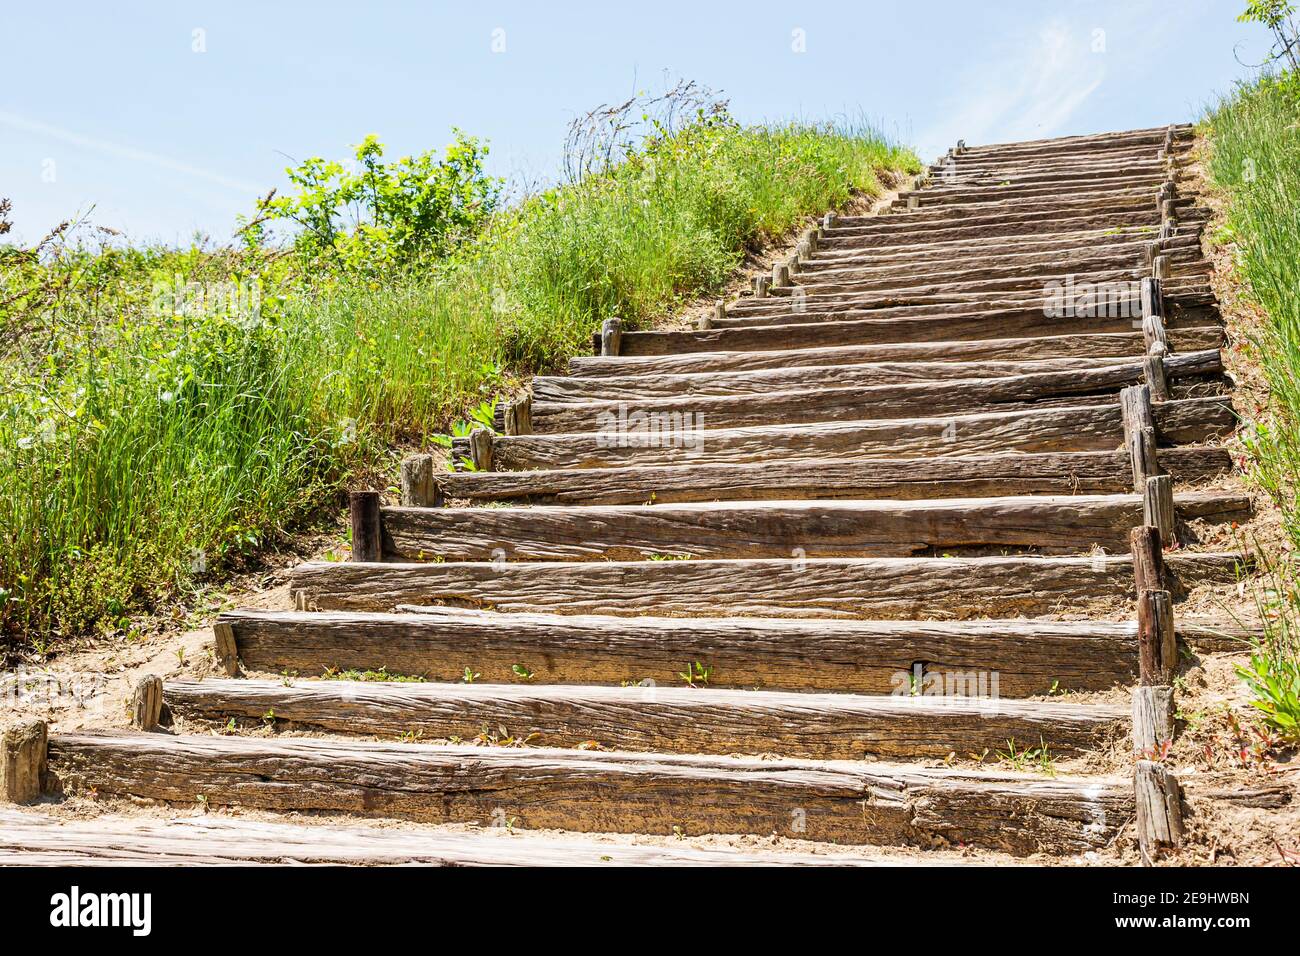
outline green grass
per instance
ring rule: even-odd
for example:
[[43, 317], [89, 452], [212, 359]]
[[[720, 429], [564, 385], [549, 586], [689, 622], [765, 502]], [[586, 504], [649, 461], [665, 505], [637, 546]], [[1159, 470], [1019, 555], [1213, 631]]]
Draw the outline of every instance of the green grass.
[[[1230, 201], [1228, 225], [1216, 239], [1235, 243], [1239, 271], [1249, 292], [1268, 317], [1249, 343], [1251, 355], [1265, 375], [1272, 395], [1265, 420], [1256, 422], [1245, 438], [1252, 458], [1250, 477], [1281, 509], [1284, 531], [1294, 545], [1300, 546], [1300, 238], [1300, 77], [1290, 74], [1241, 85], [1212, 111], [1205, 124], [1212, 145], [1208, 169], [1213, 182], [1227, 190]], [[1269, 570], [1270, 583], [1261, 599], [1266, 635], [1255, 649], [1251, 667], [1243, 674], [1271, 725], [1293, 740], [1300, 740], [1300, 627], [1300, 592], [1295, 561], [1280, 556]]]
[[[870, 131], [805, 125], [744, 128], [714, 119], [650, 140], [609, 172], [533, 196], [493, 218], [485, 232], [449, 257], [377, 280], [305, 270], [287, 253], [201, 249], [111, 250], [68, 254], [55, 263], [9, 270], [6, 281], [75, 282], [34, 311], [0, 281], [0, 300], [12, 306], [0, 319], [5, 385], [0, 404], [0, 621], [6, 641], [48, 644], [88, 630], [122, 630], [132, 614], [225, 574], [284, 535], [338, 508], [338, 492], [359, 472], [391, 468], [394, 445], [427, 441], [465, 411], [588, 348], [591, 332], [613, 314], [635, 327], [723, 285], [750, 247], [792, 231], [804, 217], [843, 205], [856, 192], [875, 193], [883, 170], [919, 171], [917, 158]], [[174, 277], [184, 282], [262, 281], [262, 308], [255, 316], [206, 305], [182, 315], [150, 306], [151, 288]]]

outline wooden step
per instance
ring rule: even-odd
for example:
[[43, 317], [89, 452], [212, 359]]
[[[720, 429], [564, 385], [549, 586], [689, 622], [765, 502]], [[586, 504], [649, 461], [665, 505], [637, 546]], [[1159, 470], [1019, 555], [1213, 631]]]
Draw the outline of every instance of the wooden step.
[[[1142, 499], [1138, 494], [1017, 496], [923, 500], [867, 500], [731, 501], [631, 506], [529, 506], [498, 508], [383, 507], [384, 557], [395, 561], [630, 560], [669, 557], [718, 558], [908, 556], [943, 548], [1036, 548], [1048, 553], [1127, 548], [1129, 531], [1142, 523]], [[1220, 523], [1249, 517], [1249, 495], [1223, 492], [1190, 492], [1174, 496], [1178, 519]]]
[[796, 277], [801, 283], [827, 275], [845, 278], [877, 278], [898, 270], [948, 273], [988, 266], [1009, 267], [1040, 266], [1047, 261], [1084, 263], [1101, 255], [1143, 257], [1148, 246], [1157, 242], [1161, 254], [1191, 257], [1200, 256], [1200, 237], [1190, 233], [1157, 241], [1155, 232], [1131, 230], [1119, 234], [1098, 231], [1052, 237], [1053, 241], [1019, 239], [1015, 242], [985, 240], [982, 245], [971, 243], [950, 243], [869, 250], [825, 251], [800, 261]]
[[[717, 464], [692, 464], [593, 469], [457, 472], [437, 478], [445, 498], [469, 502], [512, 501], [538, 504], [605, 505], [737, 500], [871, 498], [917, 499], [1026, 494], [1105, 494], [1132, 491], [1133, 467], [1128, 452], [1100, 451], [1096, 452], [1010, 453], [971, 456], [803, 459]], [[1202, 482], [1232, 471], [1233, 463], [1229, 450], [1213, 446], [1160, 450], [1159, 465], [1180, 482]]]
[[328, 670], [378, 671], [436, 681], [456, 681], [468, 670], [487, 683], [517, 683], [521, 667], [539, 684], [651, 684], [660, 689], [684, 684], [683, 676], [696, 661], [710, 669], [709, 687], [886, 695], [907, 693], [917, 677], [937, 692], [970, 697], [1023, 697], [1059, 691], [1103, 691], [1135, 679], [1137, 662], [1136, 624], [1029, 620], [951, 621], [635, 617], [604, 615], [505, 613], [430, 606], [400, 605], [396, 612], [246, 610], [222, 612], [217, 623], [231, 627], [241, 665], [254, 671], [318, 677]]
[[[840, 619], [1007, 617], [1061, 612], [1084, 613], [1098, 605], [1111, 614], [1117, 601], [1134, 600], [1132, 558], [1099, 554], [1075, 557], [1017, 555], [994, 557], [821, 559], [795, 556], [773, 559], [661, 561], [525, 562], [307, 562], [290, 571], [291, 589], [303, 607], [337, 610], [390, 611], [401, 604], [445, 604], [506, 612], [701, 617], [802, 617]], [[1235, 584], [1248, 562], [1241, 554], [1177, 552], [1165, 555], [1166, 585], [1178, 599], [1203, 584]]]
[[929, 696], [795, 693], [649, 685], [627, 687], [394, 682], [246, 680], [168, 681], [163, 699], [172, 714], [225, 724], [232, 718], [262, 725], [273, 713], [276, 727], [287, 723], [345, 735], [473, 741], [484, 735], [540, 746], [575, 748], [594, 745], [617, 750], [713, 754], [772, 754], [805, 759], [848, 760], [876, 757], [946, 756], [1009, 750], [1009, 740], [1023, 747], [1048, 747], [1053, 754], [1074, 753], [1110, 743], [1129, 731], [1129, 708], [1058, 702], [1019, 701], [946, 694], [935, 676]]
[[594, 836], [535, 834], [502, 825], [471, 830], [290, 823], [208, 813], [169, 818], [111, 815], [71, 820], [41, 812], [0, 809], [0, 827], [8, 838], [0, 844], [0, 866], [225, 866], [278, 865], [399, 866], [403, 865], [568, 867], [723, 866], [837, 866], [976, 865], [958, 851], [932, 851], [923, 858], [879, 849], [868, 850], [821, 846], [814, 853], [788, 846], [767, 851], [750, 847], [639, 843], [606, 834]]
[[[1070, 208], [1061, 208], [1049, 214], [1037, 210], [1010, 212], [995, 216], [978, 217], [968, 216], [944, 225], [926, 225], [916, 222], [868, 230], [859, 226], [851, 232], [829, 232], [818, 244], [820, 248], [840, 249], [868, 247], [884, 248], [890, 246], [975, 239], [1038, 235], [1065, 231], [1141, 227], [1159, 228], [1161, 219], [1154, 202], [1133, 201], [1129, 206], [1099, 209], [1086, 202]], [[1180, 225], [1194, 226], [1205, 220], [1198, 213], [1185, 208], [1178, 210]]]
[[[1080, 282], [1086, 282], [1091, 275], [1115, 269], [1145, 268], [1147, 251], [1142, 244], [1128, 244], [1120, 247], [1105, 247], [1067, 252], [1029, 254], [988, 258], [972, 258], [957, 262], [920, 262], [902, 270], [898, 266], [864, 267], [847, 266], [831, 270], [800, 271], [791, 278], [794, 289], [813, 295], [842, 291], [859, 292], [881, 290], [964, 288], [975, 282], [982, 288], [1028, 289], [1041, 295], [1044, 286], [1066, 273], [1078, 276]], [[1173, 247], [1159, 252], [1173, 265], [1202, 261], [1201, 250], [1188, 247]], [[1046, 273], [1047, 283], [1041, 280]]]
[[[1145, 354], [1144, 335], [1139, 331], [1126, 332], [867, 345], [763, 351], [702, 352], [659, 356], [586, 356], [571, 358], [568, 364], [570, 375], [585, 379], [737, 372], [898, 362], [1005, 362], [1071, 358], [1135, 357]], [[1188, 352], [1221, 349], [1225, 334], [1219, 325], [1167, 330], [1172, 352]]]
[[[849, 268], [876, 270], [943, 266], [1006, 260], [1024, 256], [1039, 256], [1055, 252], [1074, 253], [1096, 246], [1129, 247], [1141, 252], [1147, 244], [1157, 241], [1157, 232], [1149, 227], [1118, 230], [1098, 230], [1064, 233], [1052, 233], [1009, 240], [995, 237], [961, 242], [923, 243], [913, 245], [855, 249], [824, 249], [819, 247], [812, 257], [801, 259], [798, 275], [802, 276]], [[1189, 233], [1158, 241], [1161, 249], [1195, 249], [1200, 238]]]
[[[941, 257], [946, 252], [956, 257], [1013, 253], [1029, 250], [1036, 251], [1052, 248], [1077, 248], [1091, 242], [1156, 241], [1160, 227], [1151, 223], [1157, 217], [1143, 208], [1133, 210], [1142, 222], [1117, 222], [1089, 225], [1096, 213], [1072, 214], [1047, 224], [1034, 220], [1038, 227], [1023, 234], [974, 236], [963, 238], [944, 238], [913, 227], [901, 231], [913, 234], [909, 240], [881, 244], [874, 241], [879, 237], [888, 237], [900, 231], [897, 227], [867, 233], [860, 227], [841, 227], [822, 228], [815, 252], [815, 261], [834, 261], [838, 259], [882, 264], [891, 263], [903, 265], [914, 259], [926, 261]], [[1115, 213], [1101, 214], [1114, 219]], [[945, 227], [938, 232], [948, 231], [953, 227]], [[1028, 225], [1029, 217], [1020, 217]]]
[[[1046, 182], [1017, 182], [1010, 179], [994, 180], [987, 184], [944, 184], [941, 180], [914, 194], [919, 201], [921, 210], [937, 206], [958, 205], [970, 207], [1016, 200], [1029, 203], [1045, 200], [1072, 199], [1077, 196], [1122, 196], [1157, 190], [1168, 175], [1162, 170], [1146, 170], [1134, 174], [1118, 177], [1078, 176]], [[907, 202], [905, 197], [895, 201]]]
[[[851, 315], [864, 309], [889, 307], [889, 299], [866, 300], [820, 310], [820, 320], [811, 312], [760, 326], [682, 331], [648, 331], [624, 332], [621, 338], [621, 356], [655, 356], [718, 351], [763, 351], [844, 346], [1001, 339], [1037, 335], [1119, 333], [1132, 332], [1134, 319], [1128, 315], [1065, 318], [1045, 317], [1041, 297], [1033, 307], [1020, 306], [996, 312], [977, 312], [968, 305], [953, 315], [909, 319], [901, 317], [869, 318]], [[789, 300], [781, 299], [772, 303], [771, 312], [790, 312]], [[1202, 318], [1189, 324], [1206, 325]], [[1117, 313], [1127, 311], [1121, 302]]]
[[207, 805], [286, 811], [330, 811], [440, 823], [512, 823], [516, 828], [660, 834], [749, 833], [853, 844], [922, 845], [949, 842], [1017, 852], [1077, 852], [1109, 844], [1135, 810], [1128, 778], [1067, 778], [1018, 773], [846, 762], [464, 746], [428, 746], [330, 740], [80, 733], [53, 735], [49, 744], [50, 767], [67, 792], [118, 794], [192, 805], [200, 794]]
[[[796, 388], [738, 395], [688, 395], [628, 400], [533, 401], [531, 415], [533, 432], [540, 434], [599, 432], [615, 436], [634, 430], [676, 431], [851, 420], [905, 418], [946, 413], [957, 414], [1114, 402], [1121, 388], [1145, 381], [1144, 363], [1131, 360], [1103, 366], [988, 378], [951, 379], [939, 382], [904, 382], [899, 384]], [[1165, 376], [1170, 382], [1186, 377], [1215, 375], [1222, 371], [1220, 352], [1174, 353], [1164, 359]]]
[[[720, 463], [772, 462], [795, 458], [936, 457], [1025, 452], [1102, 451], [1118, 449], [1123, 443], [1123, 428], [1118, 402], [1047, 409], [1035, 409], [925, 418], [854, 421], [704, 430], [674, 434], [629, 432], [617, 440], [600, 434], [496, 435], [492, 440], [494, 470], [504, 471], [560, 468], [566, 465], [577, 468], [622, 467]], [[1232, 434], [1238, 419], [1227, 396], [1158, 402], [1154, 408], [1159, 439], [1165, 443], [1195, 443]], [[470, 456], [467, 439], [453, 441], [453, 455]]]
[[1102, 368], [1140, 361], [1140, 350], [1137, 356], [1116, 355], [1086, 358], [1071, 357], [1024, 360], [978, 360], [922, 362], [882, 362], [851, 365], [803, 366], [736, 372], [706, 372], [660, 375], [639, 374], [616, 377], [535, 376], [530, 384], [534, 402], [563, 403], [601, 400], [635, 402], [640, 399], [679, 396], [759, 395], [805, 389], [859, 387], [907, 383], [936, 383], [948, 380], [990, 379], [1050, 372], [1070, 373], [1077, 370]]

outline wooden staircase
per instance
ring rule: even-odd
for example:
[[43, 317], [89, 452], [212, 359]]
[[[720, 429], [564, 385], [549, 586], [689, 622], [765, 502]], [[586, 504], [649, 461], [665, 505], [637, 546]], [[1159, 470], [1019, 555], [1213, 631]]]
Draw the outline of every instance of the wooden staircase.
[[[969, 756], [1029, 748], [1070, 759], [1119, 746], [1140, 756], [1174, 732], [1168, 696], [1175, 639], [1196, 647], [1213, 629], [1173, 618], [1171, 606], [1197, 585], [1234, 580], [1241, 557], [1197, 548], [1198, 530], [1248, 516], [1248, 496], [1209, 485], [1232, 468], [1217, 440], [1235, 427], [1219, 358], [1223, 332], [1199, 239], [1207, 214], [1177, 188], [1192, 130], [1172, 127], [949, 151], [881, 216], [828, 216], [801, 237], [796, 254], [689, 331], [631, 331], [612, 318], [564, 377], [543, 376], [498, 410], [499, 427], [453, 443], [474, 469], [443, 473], [428, 455], [404, 462], [401, 503], [383, 505], [377, 492], [353, 493], [353, 561], [303, 564], [292, 575], [296, 610], [225, 612], [214, 628], [216, 653], [231, 677], [140, 688], [134, 732], [56, 734], [48, 741], [49, 776], [60, 788], [207, 804], [610, 833], [758, 834], [851, 844], [981, 847], [1013, 853], [1076, 853], [1112, 845], [1136, 816], [1145, 851], [1178, 842], [1178, 785], [1156, 760], [1113, 774], [1041, 773]], [[308, 735], [175, 734], [155, 729], [161, 711], [187, 726], [285, 722]], [[382, 669], [427, 683], [321, 680], [325, 672]], [[1128, 704], [1089, 701], [1085, 694], [1139, 683], [1136, 727]]]

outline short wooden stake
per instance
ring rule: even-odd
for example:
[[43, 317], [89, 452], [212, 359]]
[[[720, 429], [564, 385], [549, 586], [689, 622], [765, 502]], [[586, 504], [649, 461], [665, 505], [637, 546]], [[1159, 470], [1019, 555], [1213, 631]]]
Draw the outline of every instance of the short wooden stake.
[[236, 637], [232, 624], [219, 621], [213, 625], [214, 639], [214, 650], [217, 661], [227, 675], [232, 677], [239, 675], [239, 663]]
[[[1154, 316], [1159, 317], [1164, 317], [1163, 290], [1161, 280], [1153, 277], [1146, 277], [1140, 280], [1139, 289], [1139, 303], [1142, 317]], [[1151, 262], [1154, 263], [1154, 255]]]
[[21, 723], [6, 729], [0, 737], [0, 802], [23, 804], [33, 802], [41, 795], [47, 767], [48, 728], [44, 721], [34, 720]]
[[725, 300], [721, 299], [717, 299], [714, 304], [713, 318], [718, 321], [725, 319], [727, 315], [726, 304]]
[[1143, 494], [1143, 524], [1156, 527], [1160, 533], [1162, 545], [1172, 544], [1175, 540], [1175, 513], [1172, 477], [1167, 475], [1157, 475], [1147, 477]]
[[1168, 279], [1171, 274], [1171, 265], [1169, 256], [1165, 254], [1154, 256], [1153, 265], [1153, 273], [1155, 278], [1162, 279]]
[[616, 317], [605, 319], [602, 325], [601, 334], [601, 356], [617, 356], [620, 352], [622, 325], [622, 320]]
[[350, 492], [349, 498], [352, 541], [352, 562], [377, 562], [381, 560], [382, 554], [381, 520], [380, 513], [380, 492], [371, 490]]
[[469, 435], [470, 458], [476, 470], [481, 471], [491, 471], [493, 464], [493, 433], [486, 428], [474, 428]]
[[1130, 386], [1121, 390], [1121, 411], [1124, 430], [1125, 448], [1130, 457], [1135, 493], [1145, 493], [1147, 477], [1160, 473], [1157, 451], [1156, 435], [1150, 389], [1146, 386]]
[[919, 196], [913, 193], [909, 193], [907, 196], [906, 207], [910, 210], [919, 209], [920, 205]]
[[772, 280], [771, 276], [766, 274], [755, 276], [755, 298], [768, 298]]
[[435, 507], [441, 505], [441, 489], [435, 478], [435, 458], [427, 453], [408, 456], [402, 460], [400, 468], [400, 501], [403, 506], [412, 507]]
[[828, 230], [835, 228], [838, 217], [836, 213], [832, 212], [829, 212], [824, 215], [822, 222], [823, 229]]
[[1167, 223], [1177, 225], [1178, 219], [1174, 200], [1170, 199], [1163, 202], [1160, 207], [1162, 220], [1162, 224]]
[[1147, 355], [1158, 355], [1162, 357], [1168, 353], [1168, 343], [1167, 334], [1163, 318], [1158, 315], [1149, 315], [1142, 318], [1142, 328]]
[[1150, 866], [1164, 851], [1178, 847], [1181, 843], [1183, 828], [1180, 788], [1176, 777], [1166, 766], [1152, 761], [1141, 760], [1136, 763], [1134, 778], [1137, 834], [1143, 863]]
[[1132, 731], [1133, 753], [1155, 760], [1160, 755], [1166, 743], [1171, 742], [1175, 733], [1173, 687], [1166, 685], [1141, 685], [1132, 690]]
[[1164, 354], [1147, 354], [1143, 359], [1144, 375], [1145, 382], [1150, 389], [1152, 401], [1167, 401], [1169, 397], [1168, 383], [1164, 363]]
[[1164, 568], [1160, 534], [1156, 526], [1144, 525], [1133, 529], [1130, 533], [1130, 547], [1134, 565], [1135, 593], [1140, 594], [1147, 590], [1164, 590]]
[[788, 264], [784, 262], [777, 262], [772, 265], [771, 284], [771, 288], [780, 288], [790, 285], [790, 272]]
[[1171, 596], [1167, 590], [1146, 590], [1139, 593], [1138, 606], [1139, 682], [1145, 686], [1159, 686], [1172, 684], [1177, 661], [1175, 632]]
[[158, 675], [144, 675], [136, 682], [133, 688], [130, 706], [130, 722], [132, 727], [145, 731], [155, 730], [159, 725], [163, 700], [163, 681]]
[[1162, 223], [1158, 236], [1159, 240], [1163, 241], [1173, 238], [1177, 233], [1177, 222], [1166, 221]]
[[531, 419], [531, 395], [524, 395], [507, 403], [503, 417], [504, 434], [509, 435], [521, 435], [532, 434]]

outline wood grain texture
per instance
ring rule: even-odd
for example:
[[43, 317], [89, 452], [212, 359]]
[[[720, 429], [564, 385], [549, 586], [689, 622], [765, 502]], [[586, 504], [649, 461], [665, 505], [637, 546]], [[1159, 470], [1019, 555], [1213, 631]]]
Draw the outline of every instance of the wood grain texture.
[[[672, 416], [686, 416], [700, 428], [731, 428], [773, 424], [915, 417], [943, 413], [966, 414], [1034, 406], [1084, 404], [1083, 397], [1116, 402], [1120, 388], [1143, 380], [1143, 363], [1131, 361], [1096, 367], [989, 378], [952, 379], [947, 381], [837, 387], [819, 387], [745, 395], [689, 395], [629, 400], [592, 400], [561, 402], [533, 402], [533, 421], [535, 433], [627, 432], [639, 421], [658, 414], [660, 421], [673, 421]], [[1219, 351], [1173, 355], [1165, 361], [1170, 378], [1212, 375], [1223, 370]]]
[[[0, 827], [8, 838], [0, 844], [0, 866], [164, 866], [333, 865], [364, 866], [397, 865], [549, 867], [742, 866], [828, 866], [925, 865], [931, 861], [861, 850], [768, 852], [743, 847], [634, 844], [596, 837], [535, 834], [499, 827], [465, 831], [269, 822], [209, 814], [166, 819], [113, 815], [71, 821], [35, 812], [0, 811]], [[933, 863], [957, 864], [971, 862], [936, 853]]]
[[[1127, 549], [1129, 529], [1141, 523], [1142, 497], [1130, 494], [1018, 496], [908, 500], [727, 501], [636, 506], [528, 506], [500, 508], [386, 508], [382, 510], [388, 559], [466, 561], [503, 560], [623, 560], [662, 555], [704, 558], [785, 557], [798, 553], [811, 557], [906, 556], [934, 548], [973, 547], [1012, 547], [1084, 552], [1096, 545], [1114, 550]], [[1248, 495], [1223, 492], [1189, 492], [1177, 496], [1176, 509], [1183, 520], [1227, 521], [1244, 519], [1251, 509]]]
[[[554, 470], [545, 471], [452, 473], [441, 479], [446, 496], [469, 502], [504, 501], [556, 504], [636, 504], [735, 500], [869, 498], [917, 499], [1032, 494], [1101, 494], [1131, 491], [1131, 465], [1125, 452], [1066, 452], [1062, 453], [1017, 453], [958, 457], [834, 458], [826, 460], [781, 459], [744, 464], [697, 464], [619, 468]], [[1186, 482], [1204, 481], [1231, 471], [1233, 461], [1227, 449], [1196, 447], [1164, 450], [1159, 457], [1163, 465]]]
[[124, 794], [190, 805], [200, 793], [210, 805], [293, 811], [328, 810], [440, 823], [515, 820], [518, 828], [670, 834], [678, 826], [685, 834], [726, 833], [776, 834], [830, 842], [885, 845], [961, 843], [1015, 852], [1075, 852], [1106, 845], [1134, 810], [1130, 783], [1112, 778], [1047, 778], [1035, 775], [827, 761], [820, 762], [689, 755], [662, 755], [448, 746], [442, 747], [321, 740], [110, 734], [62, 734], [50, 741], [51, 766], [67, 791]]
[[[983, 340], [911, 343], [783, 350], [689, 353], [684, 355], [605, 358], [596, 356], [570, 359], [569, 374], [586, 379], [621, 378], [661, 375], [679, 375], [898, 362], [1025, 361], [1048, 358], [1096, 358], [1112, 356], [1137, 357], [1144, 353], [1144, 338], [1139, 331]], [[1175, 351], [1199, 351], [1222, 348], [1225, 333], [1219, 326], [1205, 326], [1175, 331], [1170, 338]]]
[[[651, 434], [643, 440], [632, 434], [615, 443], [595, 434], [497, 436], [494, 442], [494, 466], [503, 472], [560, 467], [585, 468], [760, 462], [790, 458], [937, 457], [1014, 452], [1108, 451], [1122, 447], [1123, 432], [1118, 405], [1104, 404], [920, 418], [706, 429], [689, 441], [663, 441]], [[1231, 434], [1238, 422], [1230, 400], [1226, 397], [1174, 400], [1155, 409], [1160, 438], [1167, 443], [1194, 443]], [[454, 454], [463, 454], [463, 446], [453, 441]]]
[[[724, 351], [765, 351], [857, 345], [1000, 339], [1041, 335], [1120, 333], [1132, 331], [1132, 319], [1121, 316], [1065, 319], [1046, 317], [1041, 297], [1035, 306], [1018, 306], [994, 312], [978, 312], [966, 307], [951, 315], [870, 318], [847, 316], [848, 312], [872, 307], [883, 308], [888, 300], [864, 300], [821, 310], [822, 318], [834, 321], [809, 321], [789, 316], [784, 323], [749, 327], [719, 327], [706, 330], [629, 332], [622, 335], [622, 354], [628, 356], [664, 355]], [[788, 313], [791, 307], [783, 303], [775, 312]], [[1169, 324], [1177, 328], [1176, 319]]]
[[277, 720], [340, 734], [394, 737], [419, 732], [425, 740], [474, 739], [486, 731], [496, 735], [501, 729], [532, 746], [578, 747], [590, 741], [617, 750], [715, 754], [771, 754], [808, 759], [861, 759], [865, 756], [898, 757], [1005, 750], [1008, 740], [1046, 743], [1055, 752], [1074, 752], [1105, 744], [1127, 732], [1129, 716], [1122, 708], [1080, 704], [929, 696], [790, 693], [647, 685], [626, 687], [436, 683], [366, 683], [327, 681], [206, 680], [168, 682], [165, 699], [172, 713], [224, 724], [231, 718], [261, 722], [269, 711]]
[[536, 376], [530, 383], [535, 402], [556, 403], [599, 400], [636, 401], [646, 398], [703, 395], [761, 395], [773, 392], [821, 388], [864, 387], [889, 384], [939, 382], [957, 379], [987, 379], [1050, 372], [1064, 372], [1121, 365], [1134, 360], [1134, 356], [1117, 355], [1092, 358], [1052, 358], [1018, 361], [978, 361], [893, 362], [824, 366], [800, 366], [738, 372], [715, 372], [659, 375], [643, 373], [617, 377], [582, 378], [571, 376]]
[[225, 612], [221, 619], [234, 627], [245, 666], [256, 671], [320, 676], [327, 668], [387, 671], [447, 682], [461, 678], [467, 667], [490, 683], [518, 681], [514, 667], [520, 664], [545, 684], [589, 684], [652, 681], [663, 688], [684, 683], [679, 675], [696, 660], [712, 668], [709, 686], [885, 695], [906, 691], [918, 661], [935, 687], [956, 693], [1019, 697], [1048, 693], [1056, 681], [1063, 690], [1104, 690], [1134, 678], [1137, 662], [1136, 625], [1093, 622], [1051, 622], [1012, 620], [943, 622], [891, 621], [809, 621], [789, 619], [721, 618], [686, 620], [662, 617], [509, 613], [401, 605], [405, 612]]
[[[880, 618], [960, 618], [1082, 612], [1096, 601], [1112, 607], [1116, 598], [1135, 600], [1132, 558], [1112, 556], [1064, 557], [1009, 556], [962, 558], [895, 558], [597, 562], [379, 563], [308, 562], [291, 570], [290, 586], [303, 594], [308, 606], [329, 610], [390, 610], [401, 604], [444, 604], [501, 611], [697, 617], [740, 616], [845, 619]], [[1199, 584], [1236, 582], [1247, 559], [1232, 553], [1170, 554], [1166, 561], [1166, 584], [1178, 597]]]

